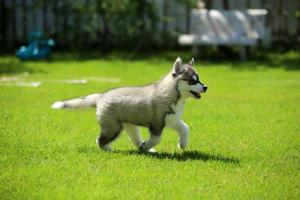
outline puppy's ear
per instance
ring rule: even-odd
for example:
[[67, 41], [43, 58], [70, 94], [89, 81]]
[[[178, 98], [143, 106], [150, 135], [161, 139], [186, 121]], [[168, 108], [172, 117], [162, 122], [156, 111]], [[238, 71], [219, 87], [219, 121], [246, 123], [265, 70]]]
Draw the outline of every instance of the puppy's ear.
[[179, 57], [178, 57], [175, 62], [173, 66], [172, 73], [173, 77], [175, 77], [180, 74], [184, 71], [182, 63], [182, 59]]
[[194, 67], [194, 58], [191, 58], [191, 59], [188, 64], [189, 65], [193, 67]]

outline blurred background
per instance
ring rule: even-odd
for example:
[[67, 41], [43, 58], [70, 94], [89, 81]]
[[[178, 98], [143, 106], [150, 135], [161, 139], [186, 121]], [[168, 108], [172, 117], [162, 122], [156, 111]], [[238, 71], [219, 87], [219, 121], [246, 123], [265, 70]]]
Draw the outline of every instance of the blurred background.
[[[207, 21], [212, 19], [212, 24], [217, 23], [216, 28], [233, 23], [238, 24], [239, 20], [234, 19], [226, 23], [221, 19], [230, 19], [230, 16], [226, 18], [226, 12], [242, 11], [252, 26], [260, 25], [260, 28], [252, 28], [258, 32], [258, 36], [254, 37], [260, 41], [250, 45], [263, 50], [299, 50], [300, 44], [300, 0], [294, 0], [179, 0], [0, 0], [0, 53], [13, 53], [21, 45], [27, 44], [29, 34], [33, 31], [41, 31], [46, 38], [53, 38], [56, 43], [55, 51], [77, 51], [94, 50], [104, 53], [114, 51], [127, 51], [131, 52], [140, 51], [175, 50], [190, 49], [191, 46], [195, 46], [195, 41], [190, 38], [179, 39], [181, 35], [190, 35], [195, 34], [195, 27], [200, 29], [197, 33], [202, 34], [198, 39], [202, 40], [206, 33], [201, 28]], [[204, 19], [194, 14], [201, 9], [216, 9], [225, 16], [218, 17], [213, 16]], [[205, 48], [216, 45], [217, 51], [225, 48], [229, 52], [227, 45], [233, 47], [239, 44], [232, 42], [227, 43], [215, 42], [221, 37], [214, 37], [212, 42], [204, 43]], [[259, 23], [255, 22], [254, 13], [247, 13], [245, 9], [264, 9], [259, 19]], [[233, 31], [237, 32], [240, 27], [232, 27]], [[221, 30], [222, 33], [226, 34], [226, 30]], [[264, 36], [259, 35], [262, 31]]]

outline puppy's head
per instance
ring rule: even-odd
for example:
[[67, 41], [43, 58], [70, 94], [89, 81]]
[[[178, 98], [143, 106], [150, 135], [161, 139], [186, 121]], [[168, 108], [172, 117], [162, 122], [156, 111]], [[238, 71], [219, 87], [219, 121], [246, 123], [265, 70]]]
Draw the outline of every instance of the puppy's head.
[[201, 94], [199, 93], [203, 93], [207, 91], [207, 86], [200, 81], [199, 76], [197, 72], [194, 67], [194, 61], [193, 57], [187, 64], [182, 64], [182, 62], [181, 58], [177, 58], [175, 62], [172, 70], [172, 74], [173, 78], [178, 80], [178, 89], [181, 94], [182, 95], [188, 97], [192, 97], [196, 99], [200, 99], [201, 98]]

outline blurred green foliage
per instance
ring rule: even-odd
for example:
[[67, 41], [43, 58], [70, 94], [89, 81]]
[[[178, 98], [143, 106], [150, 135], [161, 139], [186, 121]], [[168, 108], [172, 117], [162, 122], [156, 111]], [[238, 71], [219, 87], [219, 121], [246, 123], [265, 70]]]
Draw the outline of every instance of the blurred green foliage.
[[[80, 47], [81, 49], [88, 48], [92, 46], [100, 46], [102, 51], [106, 51], [112, 49], [142, 49], [159, 48], [176, 45], [176, 34], [158, 28], [160, 22], [165, 23], [171, 22], [165, 20], [167, 16], [159, 16], [157, 6], [154, 1], [144, 0], [63, 0], [40, 0], [35, 4], [34, 8], [39, 9], [43, 7], [51, 7], [55, 14], [56, 26], [51, 32], [56, 38], [62, 46], [69, 45], [74, 49]], [[194, 3], [190, 0], [177, 0], [176, 2], [191, 7]]]

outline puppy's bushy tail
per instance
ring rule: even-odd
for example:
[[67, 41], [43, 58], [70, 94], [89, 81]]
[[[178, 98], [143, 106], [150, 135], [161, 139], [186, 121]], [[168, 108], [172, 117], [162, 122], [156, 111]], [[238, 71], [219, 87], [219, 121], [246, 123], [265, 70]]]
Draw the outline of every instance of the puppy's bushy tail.
[[96, 107], [96, 106], [98, 99], [103, 95], [101, 94], [92, 94], [87, 96], [73, 99], [62, 101], [58, 101], [51, 105], [53, 106], [50, 106], [54, 109], [71, 108], [75, 108], [92, 107]]

